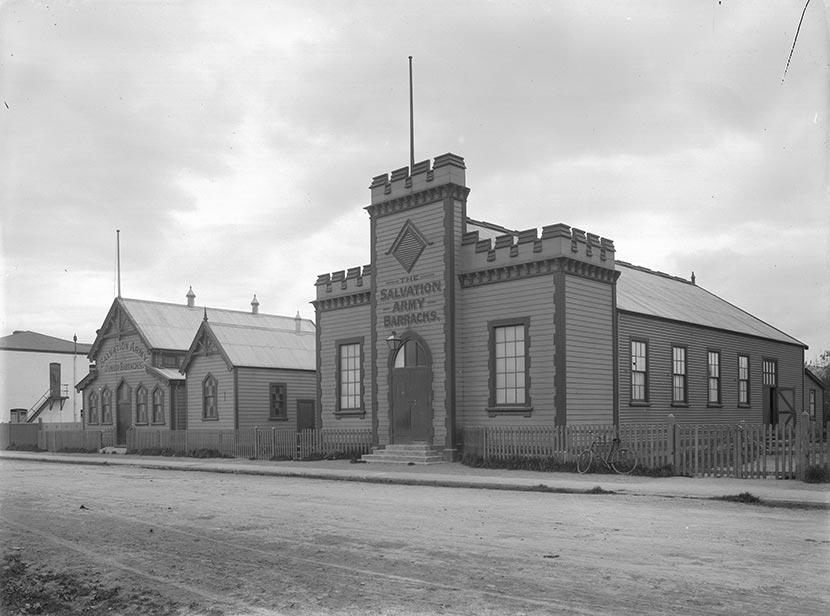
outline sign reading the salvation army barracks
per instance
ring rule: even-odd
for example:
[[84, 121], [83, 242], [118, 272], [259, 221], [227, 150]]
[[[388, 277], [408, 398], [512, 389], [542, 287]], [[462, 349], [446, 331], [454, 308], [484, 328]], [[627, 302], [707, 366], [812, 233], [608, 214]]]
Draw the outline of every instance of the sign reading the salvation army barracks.
[[143, 370], [149, 358], [149, 354], [143, 346], [133, 341], [118, 341], [109, 350], [100, 357], [97, 362], [100, 371], [104, 373], [115, 372], [120, 372], [132, 370]]
[[436, 297], [443, 295], [444, 285], [442, 280], [422, 281], [420, 275], [411, 275], [392, 281], [378, 290], [379, 307], [381, 311], [390, 313], [383, 316], [383, 328], [407, 327], [439, 321], [439, 312], [429, 307], [435, 303]]

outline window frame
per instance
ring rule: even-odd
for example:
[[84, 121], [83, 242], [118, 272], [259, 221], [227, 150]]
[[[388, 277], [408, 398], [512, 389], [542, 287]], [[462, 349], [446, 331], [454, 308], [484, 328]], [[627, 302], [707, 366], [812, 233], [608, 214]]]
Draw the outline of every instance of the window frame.
[[[712, 407], [722, 407], [722, 355], [720, 350], [709, 348], [707, 351], [707, 359], [706, 366], [707, 382], [706, 392], [707, 406]], [[711, 399], [714, 391], [716, 399]], [[713, 364], [713, 358], [717, 359]], [[713, 367], [715, 369], [713, 375]]]
[[89, 411], [87, 415], [87, 425], [99, 425], [99, 396], [95, 391], [91, 391], [88, 397]]
[[[737, 391], [738, 407], [747, 408], [751, 407], [752, 400], [751, 393], [751, 362], [749, 354], [738, 354], [737, 357], [738, 364], [737, 365], [738, 373], [737, 377], [738, 387]], [[746, 367], [742, 366], [742, 360], [746, 360]]]
[[[677, 407], [684, 407], [688, 406], [688, 346], [673, 344], [671, 348], [671, 372], [672, 376], [671, 389], [671, 405]], [[680, 379], [680, 386], [682, 393], [679, 397], [678, 394], [678, 376]], [[682, 372], [678, 372], [678, 361], [682, 361]], [[676, 351], [682, 351], [682, 358], [678, 359], [676, 355]]]
[[817, 390], [812, 388], [808, 390], [808, 405], [809, 415], [811, 420], [816, 420], [817, 402]]
[[147, 403], [148, 397], [146, 388], [143, 384], [139, 384], [136, 389], [136, 425], [145, 425], [149, 423], [149, 416], [147, 412]]
[[[530, 349], [531, 343], [530, 316], [508, 319], [501, 319], [488, 322], [488, 382], [489, 396], [487, 409], [491, 416], [500, 413], [520, 413], [529, 417], [533, 410], [531, 394], [531, 360]], [[522, 355], [516, 355], [499, 357], [498, 331], [517, 327], [521, 327]], [[520, 356], [524, 367], [521, 371], [517, 368], [512, 371], [505, 370], [505, 387], [499, 387], [499, 374], [498, 367], [500, 359], [504, 359], [506, 365], [510, 359], [517, 360]], [[515, 401], [499, 401], [499, 393], [501, 391], [515, 391], [518, 397]], [[523, 385], [507, 386], [508, 375], [516, 375], [522, 374]], [[521, 390], [523, 399], [519, 401], [518, 394]], [[519, 341], [518, 336], [514, 342]]]
[[[152, 401], [152, 409], [151, 420], [153, 425], [165, 425], [164, 395], [164, 391], [160, 387], [156, 386], [153, 390], [151, 399]], [[159, 399], [157, 404], [157, 395]]]
[[[649, 340], [646, 338], [632, 337], [629, 341], [629, 366], [630, 372], [629, 395], [629, 404], [632, 406], [650, 406], [649, 369]], [[635, 345], [643, 345], [643, 350], [642, 359], [644, 364], [641, 370], [637, 370], [637, 361], [641, 356], [635, 354]], [[635, 383], [634, 374], [643, 374], [643, 383]], [[635, 396], [635, 388], [642, 388], [642, 397]]]
[[101, 414], [100, 423], [103, 425], [110, 425], [113, 423], [112, 416], [112, 391], [108, 387], [104, 387], [101, 393]]
[[[762, 360], [762, 382], [764, 386], [775, 388], [777, 387], [778, 364], [778, 360], [772, 358], [764, 357]], [[772, 367], [771, 371], [766, 368]], [[771, 379], [767, 378], [771, 376]]]
[[[283, 382], [273, 382], [269, 384], [269, 420], [273, 420], [284, 421], [288, 419], [288, 408], [287, 383]], [[275, 399], [275, 391], [278, 391], [281, 390], [281, 408], [276, 408]]]
[[[365, 416], [365, 355], [364, 337], [353, 337], [335, 340], [335, 390], [336, 397], [335, 416]], [[356, 353], [345, 358], [342, 351], [349, 347], [356, 347]], [[344, 359], [357, 361], [357, 366], [348, 366], [344, 371], [343, 366]], [[344, 392], [350, 385], [354, 388], [354, 392]], [[344, 374], [349, 375], [348, 379], [344, 380]]]
[[[218, 380], [209, 372], [202, 381], [202, 421], [218, 421]], [[212, 387], [212, 397], [208, 396], [210, 384]], [[208, 403], [211, 398], [213, 402], [212, 407]], [[214, 412], [209, 413], [210, 409]]]

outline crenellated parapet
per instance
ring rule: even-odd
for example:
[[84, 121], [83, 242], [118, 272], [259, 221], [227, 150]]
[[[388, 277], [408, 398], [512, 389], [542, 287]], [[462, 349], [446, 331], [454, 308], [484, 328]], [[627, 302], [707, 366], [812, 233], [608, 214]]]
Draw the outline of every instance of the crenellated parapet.
[[405, 167], [374, 177], [370, 186], [371, 196], [371, 205], [366, 208], [373, 217], [378, 217], [439, 200], [446, 197], [451, 197], [465, 201], [470, 190], [466, 187], [466, 168], [463, 157], [450, 153], [435, 157], [432, 164], [427, 160], [414, 164], [411, 168]]
[[[519, 275], [538, 275], [555, 270], [564, 270], [573, 273], [590, 273], [590, 277], [614, 279], [615, 253], [613, 241], [564, 224], [559, 223], [543, 227], [541, 233], [534, 229], [499, 235], [494, 238], [481, 239], [478, 230], [465, 233], [462, 239], [461, 260], [461, 269], [470, 280], [485, 281], [494, 281], [512, 277], [509, 272]], [[554, 261], [573, 262], [565, 266], [552, 265]], [[503, 272], [495, 277], [483, 274], [489, 271]], [[607, 270], [611, 275], [605, 274], [602, 270]]]
[[364, 303], [368, 303], [370, 297], [371, 281], [371, 265], [361, 266], [319, 275], [315, 285], [317, 289], [315, 307], [328, 309], [340, 307], [347, 307]]

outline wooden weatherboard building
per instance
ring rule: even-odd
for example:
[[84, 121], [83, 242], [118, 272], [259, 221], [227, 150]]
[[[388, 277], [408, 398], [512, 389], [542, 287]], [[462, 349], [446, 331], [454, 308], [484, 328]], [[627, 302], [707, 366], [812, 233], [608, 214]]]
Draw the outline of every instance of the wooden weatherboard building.
[[316, 286], [318, 426], [370, 427], [376, 444], [427, 443], [450, 459], [457, 453], [462, 427], [478, 425], [558, 425], [663, 422], [671, 412], [679, 422], [780, 422], [804, 410], [804, 344], [686, 280], [617, 261], [613, 241], [561, 223], [521, 232], [468, 217], [464, 159], [451, 153], [375, 177], [370, 187], [371, 264], [318, 276]]
[[234, 429], [239, 427], [296, 425], [298, 416], [307, 424], [315, 412], [308, 408], [315, 398], [315, 326], [310, 320], [258, 313], [259, 302], [254, 298], [249, 312], [195, 306], [195, 295], [190, 289], [186, 305], [122, 298], [115, 298], [89, 352], [90, 372], [77, 386], [84, 399], [84, 426], [89, 427], [113, 427], [118, 445], [126, 443], [127, 430], [171, 429], [176, 430]]

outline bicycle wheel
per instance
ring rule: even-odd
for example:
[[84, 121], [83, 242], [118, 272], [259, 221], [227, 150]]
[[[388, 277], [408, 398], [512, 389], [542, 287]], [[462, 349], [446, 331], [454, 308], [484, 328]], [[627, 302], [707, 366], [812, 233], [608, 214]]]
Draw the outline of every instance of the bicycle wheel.
[[614, 471], [620, 474], [630, 474], [637, 467], [637, 459], [635, 453], [628, 449], [619, 449], [614, 452], [610, 461], [610, 465]]
[[593, 462], [593, 452], [589, 449], [584, 449], [579, 455], [576, 462], [577, 471], [582, 474], [586, 473], [591, 467]]

